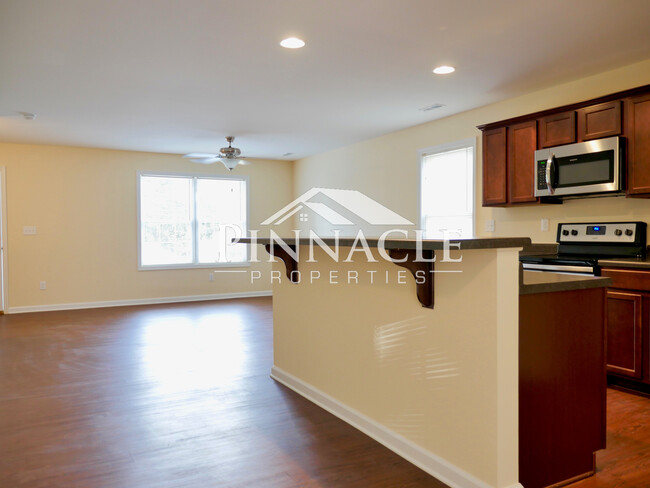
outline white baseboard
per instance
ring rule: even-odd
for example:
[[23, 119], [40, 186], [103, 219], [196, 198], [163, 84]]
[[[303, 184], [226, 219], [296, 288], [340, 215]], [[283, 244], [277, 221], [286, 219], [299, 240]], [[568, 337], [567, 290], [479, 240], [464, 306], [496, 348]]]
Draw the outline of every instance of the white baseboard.
[[69, 303], [16, 307], [10, 307], [4, 312], [9, 314], [52, 311], [82, 309], [111, 307], [173, 303], [218, 300], [257, 297], [272, 296], [271, 290], [263, 290], [261, 291], [243, 292], [188, 296], [121, 300], [92, 302]]
[[[431, 452], [426, 450], [354, 409], [342, 403], [296, 377], [273, 365], [271, 377], [364, 433], [405, 459], [452, 488], [495, 488]], [[524, 488], [521, 484], [517, 483], [503, 488]]]

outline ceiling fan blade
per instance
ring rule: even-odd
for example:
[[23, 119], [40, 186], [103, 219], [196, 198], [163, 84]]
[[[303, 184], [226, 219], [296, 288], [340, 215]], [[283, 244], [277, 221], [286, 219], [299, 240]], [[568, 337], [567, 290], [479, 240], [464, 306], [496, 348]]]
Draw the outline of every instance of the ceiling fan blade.
[[215, 157], [211, 157], [209, 158], [199, 158], [191, 159], [192, 162], [203, 164], [211, 164], [216, 162], [220, 159]]
[[191, 153], [183, 155], [183, 158], [200, 159], [214, 158], [218, 156], [217, 155], [213, 153]]

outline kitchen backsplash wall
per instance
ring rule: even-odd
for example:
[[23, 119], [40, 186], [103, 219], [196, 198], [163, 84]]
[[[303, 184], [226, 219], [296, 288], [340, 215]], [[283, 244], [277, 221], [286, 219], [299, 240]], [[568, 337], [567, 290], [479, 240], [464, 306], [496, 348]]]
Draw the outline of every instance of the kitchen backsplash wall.
[[[642, 221], [650, 223], [650, 200], [644, 199], [634, 199], [622, 197], [581, 199], [565, 201], [562, 205], [545, 205], [533, 207], [517, 208], [505, 208], [493, 209], [493, 218], [495, 222], [495, 233], [488, 233], [484, 231], [485, 222], [477, 221], [478, 234], [484, 238], [491, 235], [500, 236], [506, 236], [523, 235], [530, 236], [534, 242], [549, 243], [555, 242], [556, 238], [557, 224], [561, 222], [583, 222], [592, 221], [596, 222], [619, 221]], [[549, 219], [549, 231], [541, 231], [541, 218]]]
[[[480, 132], [475, 126], [593, 98], [635, 87], [650, 84], [650, 59], [639, 63], [506, 100], [359, 143], [323, 153], [297, 161], [294, 170], [294, 196], [299, 195], [313, 187], [340, 188], [360, 191], [414, 222], [418, 220], [419, 167], [418, 150], [470, 138], [475, 138], [477, 151], [476, 164], [476, 235], [480, 237], [529, 236], [536, 242], [555, 242], [555, 230], [557, 222], [565, 221], [608, 220], [639, 220], [650, 222], [650, 200], [616, 197], [567, 201], [561, 205], [541, 205], [511, 208], [485, 208], [481, 206], [482, 152]], [[485, 222], [495, 220], [495, 232], [485, 232]], [[549, 218], [549, 231], [541, 232], [541, 218]]]

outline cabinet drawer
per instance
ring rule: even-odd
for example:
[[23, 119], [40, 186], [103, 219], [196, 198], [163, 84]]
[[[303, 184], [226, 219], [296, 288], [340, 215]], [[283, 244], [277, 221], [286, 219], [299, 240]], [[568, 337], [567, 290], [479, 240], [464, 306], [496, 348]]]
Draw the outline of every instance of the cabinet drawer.
[[601, 272], [601, 276], [611, 278], [613, 282], [611, 286], [613, 288], [634, 290], [643, 291], [650, 291], [650, 270], [648, 271], [620, 269], [615, 269], [603, 268]]

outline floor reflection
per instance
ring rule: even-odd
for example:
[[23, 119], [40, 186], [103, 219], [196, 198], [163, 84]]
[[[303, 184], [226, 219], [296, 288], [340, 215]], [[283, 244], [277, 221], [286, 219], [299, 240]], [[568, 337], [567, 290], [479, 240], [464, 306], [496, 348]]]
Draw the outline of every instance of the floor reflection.
[[160, 316], [146, 324], [142, 329], [141, 335], [140, 362], [142, 378], [151, 383], [151, 388], [159, 395], [170, 395], [186, 391], [226, 387], [230, 386], [243, 374], [247, 355], [247, 351], [244, 334], [244, 325], [237, 314], [216, 313], [194, 318], [183, 316]]

